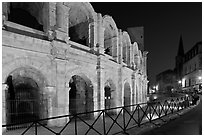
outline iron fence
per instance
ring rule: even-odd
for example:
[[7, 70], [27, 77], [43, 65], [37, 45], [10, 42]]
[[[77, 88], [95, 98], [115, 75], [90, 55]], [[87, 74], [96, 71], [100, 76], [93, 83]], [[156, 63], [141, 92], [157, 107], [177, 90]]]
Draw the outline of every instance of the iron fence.
[[[100, 135], [117, 134], [122, 132], [127, 135], [127, 130], [134, 127], [139, 127], [144, 124], [148, 122], [154, 123], [153, 121], [157, 119], [161, 119], [169, 114], [177, 113], [181, 110], [190, 106], [190, 103], [188, 99], [181, 97], [182, 98], [177, 98], [169, 100], [137, 104], [126, 106], [117, 107], [108, 109], [97, 110], [84, 113], [80, 113], [72, 115], [65, 115], [48, 118], [40, 119], [36, 119], [32, 121], [28, 122], [13, 124], [2, 125], [3, 128], [8, 128], [12, 126], [23, 124], [29, 124], [28, 127], [17, 132], [14, 134], [18, 133], [22, 135], [27, 134], [36, 134], [34, 135], [43, 134], [47, 134], [47, 135], [51, 134], [60, 135], [73, 134], [77, 135], [98, 134]], [[47, 125], [43, 124], [45, 120], [46, 121], [58, 122], [61, 119], [66, 119], [67, 121], [63, 126], [57, 127]], [[85, 113], [87, 115], [93, 114], [95, 118], [91, 119], [85, 119], [84, 117]], [[2, 134], [10, 134], [9, 132], [5, 132]]]

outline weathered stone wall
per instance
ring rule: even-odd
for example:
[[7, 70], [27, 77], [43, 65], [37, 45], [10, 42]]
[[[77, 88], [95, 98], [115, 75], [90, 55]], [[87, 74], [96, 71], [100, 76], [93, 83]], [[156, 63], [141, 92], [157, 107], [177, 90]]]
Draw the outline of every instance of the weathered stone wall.
[[[2, 34], [2, 81], [4, 85], [8, 76], [16, 69], [29, 67], [34, 69], [40, 75], [45, 79], [45, 83], [41, 88], [45, 98], [48, 100], [48, 117], [69, 114], [69, 83], [73, 75], [81, 76], [85, 80], [90, 80], [93, 87], [93, 94], [94, 110], [103, 109], [105, 104], [104, 103], [105, 93], [104, 89], [107, 84], [111, 85], [112, 90], [111, 97], [111, 107], [116, 107], [124, 105], [124, 101], [125, 83], [130, 86], [130, 104], [146, 102], [146, 93], [148, 80], [146, 74], [146, 54], [143, 54], [139, 51], [136, 43], [132, 44], [127, 33], [122, 33], [122, 31], [118, 30], [113, 19], [109, 17], [102, 18], [101, 14], [96, 14], [88, 3], [77, 3], [77, 6], [73, 3], [46, 3], [43, 11], [47, 13], [48, 17], [44, 23], [46, 26], [44, 32], [39, 31], [10, 22], [5, 17], [4, 20]], [[83, 21], [85, 15], [90, 18], [86, 32], [88, 32], [88, 45], [83, 45], [69, 40], [70, 32], [67, 30], [70, 25], [76, 26]], [[111, 33], [114, 34], [111, 43], [112, 44], [111, 55], [104, 54], [104, 47], [105, 29], [103, 24], [106, 19], [106, 25], [111, 24], [113, 28]], [[73, 15], [76, 7], [81, 7], [83, 13], [84, 10], [83, 18], [78, 20], [73, 21]], [[61, 119], [49, 121], [48, 125], [61, 125], [69, 119]], [[3, 123], [6, 123], [5, 119], [6, 115], [3, 115]], [[3, 89], [3, 95], [7, 92], [5, 87]], [[3, 109], [3, 114], [6, 114], [5, 105]], [[5, 95], [2, 99], [4, 103], [6, 99]], [[4, 16], [8, 16], [5, 9]], [[121, 60], [125, 53], [125, 60]], [[124, 54], [123, 49], [126, 49]], [[39, 76], [34, 79], [40, 78]], [[15, 29], [19, 31], [14, 31]]]

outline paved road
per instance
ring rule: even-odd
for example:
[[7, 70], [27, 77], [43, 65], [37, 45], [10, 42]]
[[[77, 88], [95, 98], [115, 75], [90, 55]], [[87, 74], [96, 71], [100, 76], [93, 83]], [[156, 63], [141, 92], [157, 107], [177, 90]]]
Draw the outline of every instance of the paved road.
[[[202, 133], [202, 99], [199, 104], [194, 108], [187, 113], [176, 119], [171, 121], [166, 124], [161, 126], [161, 127], [153, 129], [147, 132], [143, 133], [143, 135], [201, 135]], [[199, 97], [202, 98], [202, 96]]]

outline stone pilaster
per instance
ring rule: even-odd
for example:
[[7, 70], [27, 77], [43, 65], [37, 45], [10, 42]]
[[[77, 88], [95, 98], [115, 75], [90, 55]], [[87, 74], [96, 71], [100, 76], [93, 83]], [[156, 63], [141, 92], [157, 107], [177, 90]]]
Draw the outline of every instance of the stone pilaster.
[[51, 28], [57, 25], [56, 24], [56, 2], [48, 2], [50, 3], [46, 3], [45, 7], [46, 5], [45, 9], [49, 10], [46, 12], [48, 13], [47, 16], [48, 16], [47, 19], [47, 23], [46, 27], [47, 25], [46, 29], [47, 31], [54, 28]]
[[118, 34], [119, 36], [118, 37], [119, 41], [118, 46], [118, 63], [121, 64], [122, 64], [123, 60], [123, 49], [122, 36], [122, 31], [123, 30], [119, 29]]
[[112, 45], [112, 52], [113, 50], [112, 54], [113, 58], [117, 63], [118, 61], [118, 51], [119, 39], [117, 35], [116, 37], [114, 37], [110, 40], [112, 40], [113, 47]]
[[7, 2], [2, 2], [2, 26], [4, 29], [4, 25], [5, 21], [9, 20], [8, 19], [9, 5], [9, 3]]
[[[5, 125], [6, 123], [6, 93], [8, 89], [8, 85], [6, 84], [2, 84], [2, 125]], [[6, 128], [4, 127], [2, 127], [2, 133], [6, 131]]]
[[130, 67], [134, 68], [134, 55], [133, 44], [131, 44], [130, 47]]
[[102, 15], [98, 13], [97, 16], [97, 31], [98, 29], [97, 36], [97, 42], [99, 45], [99, 53], [104, 54], [104, 34], [105, 28], [103, 27], [102, 20]]
[[98, 18], [97, 13], [94, 13], [94, 18], [93, 16], [94, 20], [93, 21], [89, 23], [89, 46], [91, 49], [92, 50], [97, 51], [97, 49], [96, 45], [98, 42], [98, 36], [97, 36], [99, 32], [97, 31], [99, 31], [98, 28]]
[[[132, 97], [131, 106], [133, 103], [134, 105], [136, 100], [135, 97], [136, 97], [135, 93], [136, 95], [135, 90], [135, 75], [134, 71], [131, 78], [132, 80]], [[133, 107], [132, 109], [134, 109]]]
[[56, 35], [56, 39], [64, 41], [66, 41], [68, 38], [69, 40], [68, 35], [68, 31], [69, 17], [68, 19], [69, 13], [69, 7], [68, 7], [62, 4], [64, 3], [61, 2], [57, 2], [56, 7], [56, 23], [57, 29], [55, 31]]
[[130, 44], [132, 43], [127, 42], [127, 49], [126, 47], [127, 51], [127, 57], [126, 55], [127, 60], [127, 64], [130, 68], [131, 65], [131, 61], [130, 59], [131, 55], [130, 57], [131, 50], [130, 47], [131, 45]]
[[118, 99], [120, 103], [121, 107], [123, 104], [123, 99], [124, 97], [123, 92], [124, 94], [123, 89], [123, 83], [122, 78], [123, 80], [122, 73], [123, 75], [122, 71], [123, 71], [121, 66], [118, 70], [118, 91], [120, 91], [118, 94]]
[[[57, 113], [55, 105], [53, 104], [55, 104], [54, 100], [54, 96], [56, 96], [56, 87], [51, 86], [47, 86], [45, 89], [45, 91], [48, 93], [46, 93], [48, 96], [48, 118], [51, 117], [56, 116], [56, 111]], [[56, 121], [58, 120], [48, 120], [48, 126], [55, 126], [56, 125]]]
[[94, 32], [96, 31], [94, 30], [98, 28], [94, 27], [98, 24], [94, 21], [94, 22], [89, 23], [89, 46], [91, 49], [92, 50], [98, 50], [95, 48], [96, 42], [95, 44], [96, 41], [94, 40], [97, 40], [96, 34]]
[[143, 52], [144, 62], [144, 76], [147, 76], [147, 56], [148, 52], [146, 51]]

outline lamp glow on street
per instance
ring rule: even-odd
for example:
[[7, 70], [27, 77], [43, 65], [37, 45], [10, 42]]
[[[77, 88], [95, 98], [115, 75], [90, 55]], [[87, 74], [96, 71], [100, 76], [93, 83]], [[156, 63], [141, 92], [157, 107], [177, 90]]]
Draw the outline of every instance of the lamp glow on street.
[[181, 84], [181, 80], [179, 80], [178, 83]]
[[203, 78], [200, 76], [197, 78], [200, 80]]

